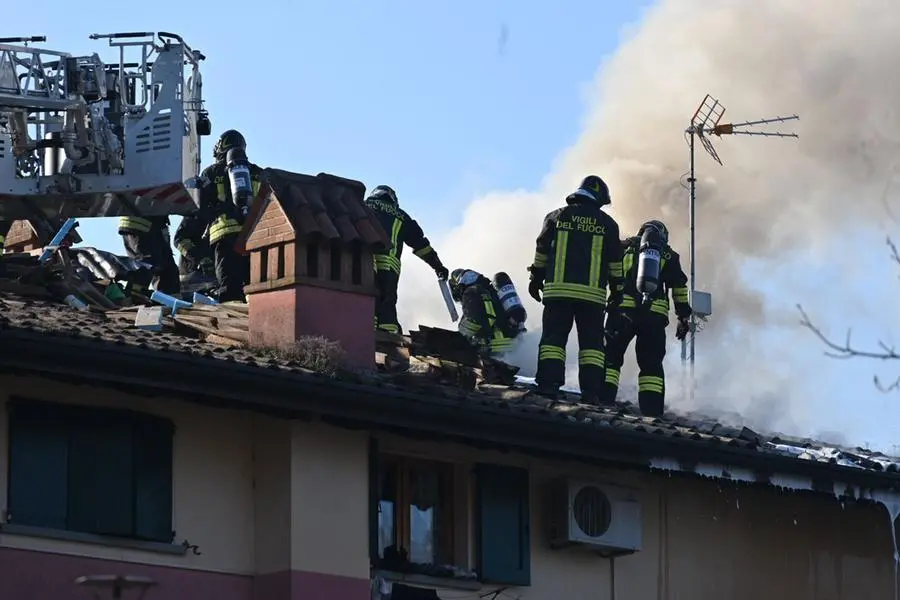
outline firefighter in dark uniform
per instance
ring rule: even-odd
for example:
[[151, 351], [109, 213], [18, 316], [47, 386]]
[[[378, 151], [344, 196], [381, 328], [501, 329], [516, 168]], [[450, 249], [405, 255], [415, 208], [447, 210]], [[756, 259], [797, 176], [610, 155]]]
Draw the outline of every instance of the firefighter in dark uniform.
[[[689, 321], [692, 311], [689, 302], [688, 280], [681, 267], [679, 255], [668, 244], [668, 230], [662, 222], [655, 220], [644, 223], [636, 236], [623, 241], [623, 271], [625, 281], [623, 295], [618, 307], [610, 311], [606, 322], [607, 364], [603, 397], [604, 403], [614, 403], [617, 394], [621, 369], [625, 352], [632, 339], [636, 339], [635, 352], [639, 369], [638, 398], [641, 411], [645, 416], [658, 416], [663, 413], [665, 389], [663, 362], [666, 352], [666, 329], [669, 322], [669, 294], [670, 290], [678, 322], [675, 338], [683, 340], [689, 331]], [[637, 287], [638, 260], [642, 235], [647, 227], [657, 228], [663, 247], [660, 253], [660, 287], [649, 298], [649, 303], [644, 303]]]
[[374, 255], [375, 280], [377, 291], [375, 314], [375, 328], [397, 334], [403, 333], [396, 314], [397, 290], [401, 268], [401, 256], [404, 244], [410, 246], [415, 254], [433, 269], [440, 280], [446, 280], [450, 273], [443, 264], [418, 223], [399, 207], [396, 193], [390, 186], [378, 185], [366, 199], [366, 205], [373, 210], [382, 226], [390, 238], [390, 247]]
[[[534, 263], [529, 269], [531, 276], [528, 293], [543, 305], [543, 329], [539, 347], [536, 381], [539, 394], [554, 398], [564, 382], [567, 341], [574, 321], [578, 336], [579, 381], [583, 402], [599, 403], [605, 371], [604, 338], [604, 316], [607, 300], [614, 304], [622, 290], [622, 252], [618, 223], [601, 208], [611, 202], [608, 186], [601, 178], [593, 175], [585, 178], [578, 189], [566, 198], [566, 206], [553, 211], [545, 217], [542, 229], [537, 239]], [[607, 285], [613, 293], [608, 296]]]
[[[208, 235], [208, 242], [213, 254], [215, 273], [218, 284], [216, 295], [220, 302], [245, 300], [243, 289], [249, 279], [249, 258], [235, 251], [235, 242], [242, 229], [246, 214], [233, 200], [226, 158], [230, 149], [237, 148], [246, 149], [245, 137], [236, 130], [227, 130], [220, 137], [213, 148], [214, 164], [204, 169], [200, 176], [200, 206], [196, 221], [185, 219], [182, 226], [187, 222], [186, 230], [177, 240], [183, 245], [188, 239], [195, 249], [202, 246], [205, 231]], [[255, 198], [261, 185], [261, 170], [256, 164], [249, 164], [252, 187], [252, 197]]]
[[167, 216], [140, 217], [134, 216], [124, 216], [119, 219], [118, 234], [122, 236], [126, 252], [129, 257], [153, 265], [153, 271], [143, 270], [131, 274], [126, 289], [126, 293], [137, 293], [145, 296], [149, 296], [149, 288], [154, 275], [158, 275], [157, 290], [165, 294], [176, 295], [180, 293], [180, 282], [177, 265], [174, 260], [169, 234], [169, 220]]
[[459, 332], [478, 348], [480, 353], [495, 357], [511, 350], [521, 329], [519, 325], [508, 316], [491, 281], [481, 274], [470, 269], [455, 269], [449, 279], [449, 286], [453, 300], [461, 304], [462, 314], [458, 327]]
[[198, 216], [195, 214], [184, 217], [176, 230], [174, 244], [180, 255], [178, 266], [180, 278], [183, 286], [194, 282], [198, 278], [215, 278], [214, 259], [213, 253], [206, 238], [202, 237], [205, 226], [201, 222]]

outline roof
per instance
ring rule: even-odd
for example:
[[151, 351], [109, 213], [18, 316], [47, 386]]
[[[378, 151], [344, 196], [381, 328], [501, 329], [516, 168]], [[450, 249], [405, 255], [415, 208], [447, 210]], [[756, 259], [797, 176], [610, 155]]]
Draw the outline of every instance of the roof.
[[248, 217], [248, 222], [254, 224], [245, 228], [239, 243], [243, 244], [254, 237], [264, 214], [273, 202], [279, 205], [290, 225], [291, 237], [319, 238], [327, 242], [360, 243], [375, 250], [389, 247], [389, 239], [374, 213], [364, 204], [365, 185], [358, 181], [324, 173], [313, 176], [269, 168], [263, 170], [263, 176], [269, 191], [263, 202], [256, 202]]
[[[218, 403], [259, 402], [274, 411], [314, 413], [346, 423], [367, 421], [399, 429], [437, 432], [450, 436], [545, 452], [566, 453], [586, 459], [655, 466], [650, 459], [672, 457], [681, 460], [681, 469], [700, 473], [697, 461], [754, 467], [757, 480], [770, 482], [774, 472], [804, 472], [814, 481], [842, 481], [849, 484], [887, 487], [900, 486], [900, 461], [862, 448], [842, 449], [808, 440], [763, 435], [747, 428], [729, 427], [704, 416], [669, 412], [660, 418], [642, 417], [633, 403], [620, 403], [611, 408], [584, 405], [577, 394], [567, 393], [556, 402], [536, 395], [523, 379], [511, 386], [481, 385], [471, 392], [408, 373], [397, 375], [360, 375], [337, 378], [321, 376], [287, 359], [239, 347], [224, 347], [180, 334], [143, 331], [109, 314], [76, 310], [48, 299], [34, 299], [0, 291], [0, 369], [106, 382], [111, 385], [128, 385], [130, 389], [151, 389]], [[191, 374], [189, 379], [170, 377], [175, 369]]]

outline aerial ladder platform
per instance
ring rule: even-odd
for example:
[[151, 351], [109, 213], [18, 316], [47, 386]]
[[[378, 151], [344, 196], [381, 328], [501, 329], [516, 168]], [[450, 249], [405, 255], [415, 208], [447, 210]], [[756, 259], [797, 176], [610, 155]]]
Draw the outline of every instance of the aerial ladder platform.
[[203, 103], [200, 64], [205, 55], [189, 46], [179, 35], [165, 32], [130, 32], [90, 35], [90, 40], [105, 40], [113, 51], [109, 62], [104, 62], [97, 53], [82, 57], [33, 45], [45, 42], [46, 37], [0, 38], [0, 220], [60, 223], [70, 217], [154, 216], [191, 214], [198, 208], [197, 185], [200, 168], [200, 137], [210, 135], [211, 124]]

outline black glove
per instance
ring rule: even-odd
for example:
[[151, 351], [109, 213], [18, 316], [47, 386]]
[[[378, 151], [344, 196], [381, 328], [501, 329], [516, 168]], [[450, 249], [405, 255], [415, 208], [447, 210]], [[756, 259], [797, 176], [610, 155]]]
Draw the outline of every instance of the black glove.
[[541, 295], [544, 285], [543, 279], [532, 278], [529, 282], [528, 291], [530, 296], [540, 303], [542, 300]]
[[690, 323], [688, 318], [679, 318], [676, 329], [676, 340], [684, 340], [689, 332], [690, 330]]
[[435, 268], [434, 270], [439, 280], [444, 281], [448, 280], [449, 274], [449, 270], [445, 266], [441, 265], [441, 266]]
[[213, 260], [210, 258], [206, 257], [201, 259], [198, 266], [198, 270], [205, 276], [214, 276], [215, 272], [215, 268]]

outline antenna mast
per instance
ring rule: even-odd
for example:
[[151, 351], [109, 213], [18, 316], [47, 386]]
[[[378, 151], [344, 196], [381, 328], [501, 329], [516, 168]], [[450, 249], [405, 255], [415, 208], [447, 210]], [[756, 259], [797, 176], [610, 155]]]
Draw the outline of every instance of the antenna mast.
[[694, 310], [690, 319], [690, 332], [682, 342], [681, 357], [683, 366], [689, 362], [690, 396], [694, 395], [695, 337], [698, 327], [698, 317], [705, 319], [712, 314], [711, 293], [696, 291], [695, 224], [696, 180], [695, 175], [695, 138], [699, 139], [705, 151], [721, 166], [722, 161], [708, 136], [739, 135], [791, 138], [799, 138], [798, 134], [773, 131], [745, 130], [751, 127], [795, 120], [799, 120], [799, 115], [784, 116], [734, 123], [720, 123], [726, 108], [716, 99], [707, 94], [696, 110], [685, 133], [689, 136], [688, 144], [690, 153], [689, 188], [689, 228], [690, 232], [689, 251], [690, 272], [689, 276], [690, 296], [691, 304]]

